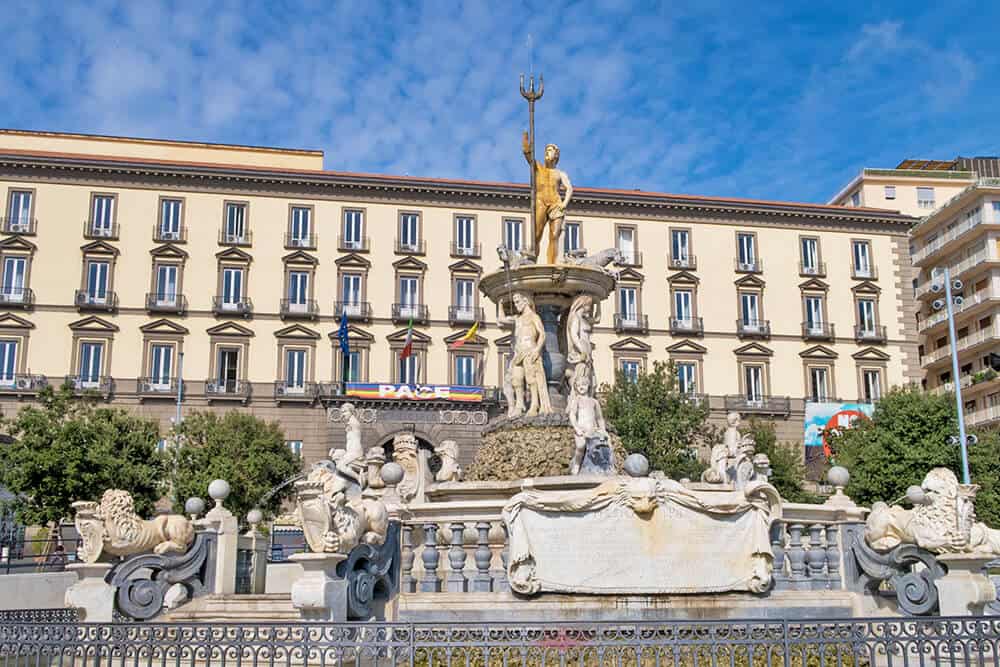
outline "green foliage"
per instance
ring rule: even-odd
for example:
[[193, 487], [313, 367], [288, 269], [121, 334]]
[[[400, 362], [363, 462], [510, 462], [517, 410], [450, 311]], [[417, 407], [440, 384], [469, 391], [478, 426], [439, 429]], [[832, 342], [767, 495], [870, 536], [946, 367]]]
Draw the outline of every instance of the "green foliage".
[[772, 473], [769, 482], [777, 488], [783, 499], [790, 502], [809, 503], [821, 502], [821, 497], [803, 488], [806, 472], [801, 456], [801, 445], [786, 443], [778, 443], [774, 423], [751, 418], [740, 431], [753, 436], [756, 453], [763, 453], [769, 457]]
[[[847, 467], [852, 477], [846, 492], [859, 504], [868, 505], [879, 500], [889, 502], [903, 495], [908, 486], [920, 484], [929, 469], [941, 466], [950, 468], [961, 478], [961, 458], [959, 446], [948, 443], [949, 437], [958, 433], [955, 403], [953, 394], [934, 395], [914, 387], [893, 389], [879, 401], [870, 420], [863, 420], [850, 429], [831, 435], [828, 440], [833, 446], [835, 463]], [[1000, 525], [1000, 438], [995, 431], [977, 432], [979, 444], [969, 447], [972, 482], [982, 485], [975, 504], [979, 518], [994, 526]]]
[[981, 382], [993, 380], [998, 376], [998, 372], [991, 368], [974, 373], [971, 381], [973, 385]]
[[697, 459], [697, 445], [705, 439], [711, 431], [707, 423], [709, 408], [706, 402], [692, 400], [678, 391], [674, 365], [655, 361], [653, 372], [640, 374], [636, 382], [632, 382], [622, 373], [617, 374], [614, 386], [605, 386], [605, 417], [618, 433], [626, 450], [630, 453], [642, 453], [648, 458], [652, 469], [660, 469], [673, 479], [685, 478], [698, 479], [705, 466]]
[[157, 423], [133, 415], [124, 410], [97, 406], [93, 399], [76, 397], [71, 387], [65, 386], [57, 390], [46, 388], [38, 395], [38, 404], [23, 407], [15, 417], [3, 420], [3, 428], [15, 440], [12, 444], [0, 447], [0, 484], [16, 496], [10, 504], [20, 522], [26, 525], [53, 523], [72, 516], [71, 503], [78, 500], [98, 500], [107, 488], [125, 489], [133, 496], [137, 513], [147, 517], [152, 514], [155, 501], [159, 498], [163, 467], [155, 446], [159, 437]]
[[170, 449], [170, 473], [174, 510], [181, 512], [187, 498], [197, 496], [207, 500], [207, 486], [215, 479], [225, 479], [233, 490], [224, 505], [242, 521], [250, 509], [257, 507], [270, 517], [279, 512], [282, 502], [293, 492], [290, 484], [265, 498], [275, 487], [301, 471], [301, 463], [285, 444], [284, 435], [277, 422], [266, 422], [250, 415], [232, 411], [222, 416], [209, 412], [197, 412], [187, 416], [175, 432], [181, 445]]

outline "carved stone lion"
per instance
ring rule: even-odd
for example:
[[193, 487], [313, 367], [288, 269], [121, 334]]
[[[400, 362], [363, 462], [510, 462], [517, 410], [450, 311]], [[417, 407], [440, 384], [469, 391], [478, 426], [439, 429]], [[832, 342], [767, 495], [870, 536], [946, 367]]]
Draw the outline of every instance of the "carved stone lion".
[[866, 523], [865, 537], [871, 548], [880, 551], [888, 551], [901, 544], [914, 544], [933, 553], [970, 553], [1000, 555], [1000, 532], [976, 521], [974, 499], [978, 486], [960, 484], [954, 472], [946, 468], [935, 468], [928, 473], [921, 484], [927, 499], [926, 503], [909, 510], [897, 505], [891, 506], [881, 501], [873, 505]]
[[125, 490], [110, 489], [105, 491], [99, 504], [91, 501], [79, 501], [72, 504], [76, 512], [75, 523], [83, 541], [78, 556], [87, 563], [94, 563], [104, 554], [111, 556], [125, 556], [152, 551], [157, 554], [172, 552], [184, 553], [194, 540], [194, 527], [190, 519], [180, 515], [162, 515], [149, 520], [143, 520], [135, 513], [133, 497]]
[[458, 452], [457, 443], [452, 440], [444, 440], [435, 449], [435, 453], [439, 458], [441, 462], [441, 467], [435, 477], [436, 481], [440, 482], [461, 481], [462, 475], [462, 470], [457, 461]]

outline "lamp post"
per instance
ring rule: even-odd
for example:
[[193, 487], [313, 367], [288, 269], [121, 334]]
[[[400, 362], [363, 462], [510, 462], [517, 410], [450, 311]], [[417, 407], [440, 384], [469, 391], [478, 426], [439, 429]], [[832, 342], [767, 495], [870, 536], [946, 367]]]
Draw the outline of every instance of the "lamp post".
[[958, 420], [959, 434], [959, 443], [962, 460], [963, 484], [971, 484], [968, 458], [967, 439], [964, 420], [964, 409], [959, 371], [958, 357], [954, 319], [954, 305], [962, 305], [962, 296], [953, 297], [952, 289], [960, 291], [964, 288], [961, 280], [951, 281], [949, 270], [946, 266], [943, 270], [943, 281], [933, 283], [931, 287], [933, 292], [939, 293], [943, 290], [945, 295], [944, 304], [941, 299], [936, 299], [931, 306], [937, 311], [945, 307], [947, 317], [952, 367], [952, 378], [954, 386]]

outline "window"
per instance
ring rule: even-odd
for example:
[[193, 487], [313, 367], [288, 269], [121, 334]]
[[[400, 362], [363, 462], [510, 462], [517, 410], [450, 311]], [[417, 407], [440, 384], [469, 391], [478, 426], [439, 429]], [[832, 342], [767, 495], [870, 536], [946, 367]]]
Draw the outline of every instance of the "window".
[[690, 329], [693, 325], [692, 291], [688, 290], [676, 290], [674, 293], [674, 317], [678, 326]]
[[26, 278], [27, 258], [23, 257], [5, 257], [3, 261], [2, 289], [3, 301], [8, 302], [21, 302], [25, 300], [26, 292]]
[[361, 378], [361, 352], [357, 350], [351, 350], [345, 357], [347, 363], [346, 372], [346, 382], [358, 382]]
[[696, 393], [696, 364], [692, 362], [681, 362], [676, 364], [676, 370], [678, 378], [678, 391], [683, 394], [692, 394]]
[[217, 361], [216, 378], [218, 391], [229, 393], [233, 393], [237, 391], [239, 380], [239, 363], [240, 349], [233, 347], [219, 347], [217, 353]]
[[223, 267], [222, 302], [223, 307], [234, 309], [243, 302], [243, 293], [244, 269], [232, 267]]
[[8, 216], [5, 229], [9, 232], [27, 232], [31, 231], [32, 225], [32, 192], [15, 190], [10, 192], [8, 206]]
[[362, 277], [360, 274], [342, 274], [342, 298], [344, 311], [350, 316], [360, 316], [362, 312]]
[[455, 298], [456, 314], [458, 319], [471, 320], [475, 320], [475, 305], [474, 280], [468, 279], [456, 279], [455, 284], [456, 293]]
[[741, 292], [740, 296], [741, 324], [743, 329], [755, 329], [761, 327], [759, 305], [759, 294], [752, 292]]
[[636, 249], [635, 229], [630, 227], [617, 227], [617, 248], [623, 256], [626, 264], [635, 265], [639, 264]]
[[245, 242], [247, 238], [246, 219], [246, 205], [239, 203], [226, 203], [226, 209], [225, 232], [225, 241], [229, 243], [241, 243]]
[[864, 278], [869, 278], [873, 277], [870, 253], [870, 244], [866, 241], [852, 241], [854, 276]]
[[291, 207], [291, 213], [289, 245], [299, 247], [310, 247], [312, 243], [311, 240], [311, 216], [312, 210], [307, 207]]
[[411, 276], [404, 276], [399, 278], [400, 296], [400, 315], [403, 319], [419, 317], [419, 279]]
[[398, 357], [398, 382], [404, 384], [415, 384], [419, 382], [418, 377], [418, 354], [413, 354], [406, 358]]
[[676, 229], [671, 231], [671, 258], [675, 264], [682, 266], [687, 266], [690, 262], [690, 231]]
[[744, 394], [745, 398], [748, 403], [762, 403], [764, 396], [763, 367], [759, 365], [752, 365], [748, 364], [743, 366]]
[[456, 254], [463, 255], [476, 255], [475, 244], [475, 218], [468, 216], [457, 216], [455, 219], [456, 230]]
[[806, 325], [807, 329], [810, 334], [824, 334], [823, 297], [819, 296], [805, 296], [805, 307]]
[[896, 197], [896, 187], [893, 185], [885, 185], [884, 188], [884, 195], [885, 199], [890, 200], [894, 200]]
[[105, 303], [108, 298], [108, 287], [109, 263], [105, 261], [92, 261], [87, 262], [87, 288], [86, 295], [88, 303]]
[[401, 249], [412, 251], [419, 251], [419, 215], [415, 213], [402, 213], [400, 216], [400, 226], [399, 237]]
[[815, 238], [801, 238], [801, 254], [802, 274], [814, 275], [819, 273], [819, 241]]
[[919, 208], [925, 208], [930, 209], [935, 207], [935, 192], [933, 187], [917, 187], [917, 203]]
[[166, 306], [172, 306], [176, 304], [178, 293], [178, 267], [175, 265], [156, 265], [156, 275], [155, 296], [157, 305]]
[[174, 349], [174, 345], [162, 344], [152, 344], [150, 350], [150, 384], [154, 390], [169, 390], [171, 386], [172, 364]]
[[349, 250], [360, 250], [364, 248], [364, 211], [355, 209], [346, 209], [343, 214], [343, 230], [342, 247]]
[[881, 371], [877, 369], [862, 369], [862, 380], [863, 400], [870, 403], [877, 401], [881, 398]]
[[182, 201], [177, 199], [161, 199], [160, 221], [157, 239], [163, 241], [176, 241], [181, 240], [181, 225]]
[[809, 367], [809, 399], [814, 402], [825, 402], [829, 400], [828, 382], [829, 372], [826, 367]]
[[622, 360], [621, 365], [621, 370], [626, 380], [633, 383], [637, 382], [640, 372], [640, 362], [636, 360]]
[[302, 349], [285, 349], [285, 393], [304, 392], [305, 386], [306, 360], [306, 350]]
[[624, 323], [637, 325], [639, 316], [637, 304], [637, 289], [634, 287], [619, 287], [619, 314], [621, 319]]
[[94, 195], [92, 203], [91, 232], [94, 236], [110, 237], [114, 235], [114, 210], [115, 198], [110, 195]]
[[756, 256], [755, 239], [754, 234], [744, 233], [737, 234], [738, 250], [738, 269], [746, 271], [755, 271], [757, 262]]
[[993, 218], [994, 222], [1000, 222], [1000, 201], [993, 201], [992, 204]]
[[288, 289], [287, 298], [290, 309], [295, 310], [295, 309], [302, 310], [308, 305], [309, 287], [309, 281], [310, 273], [303, 271], [290, 271], [288, 274]]
[[859, 191], [855, 191], [857, 192], [852, 193], [850, 198], [851, 206], [857, 207], [861, 205], [861, 195]]
[[579, 222], [569, 222], [565, 224], [563, 235], [563, 250], [565, 255], [581, 249], [581, 227]]
[[504, 242], [507, 249], [514, 251], [519, 251], [523, 249], [523, 221], [519, 219], [512, 219], [508, 218], [504, 220]]
[[460, 386], [473, 386], [477, 385], [475, 369], [475, 357], [472, 355], [466, 355], [455, 355], [454, 359], [455, 369], [454, 375], [456, 384]]
[[293, 455], [297, 458], [302, 458], [302, 448], [303, 444], [301, 440], [286, 440], [285, 443]]
[[86, 388], [99, 387], [102, 370], [102, 363], [104, 348], [104, 342], [81, 342], [80, 347], [79, 370], [79, 385]]
[[0, 341], [0, 385], [9, 386], [14, 384], [16, 377], [17, 364], [18, 340], [6, 339]]
[[876, 332], [876, 312], [874, 299], [864, 298], [857, 300], [858, 316], [858, 324], [859, 330], [863, 335], [874, 336]]

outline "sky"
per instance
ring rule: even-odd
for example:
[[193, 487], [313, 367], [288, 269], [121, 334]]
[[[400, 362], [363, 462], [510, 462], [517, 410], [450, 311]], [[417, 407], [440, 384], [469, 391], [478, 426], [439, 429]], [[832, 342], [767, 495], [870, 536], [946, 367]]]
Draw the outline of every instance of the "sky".
[[544, 73], [546, 90], [536, 109], [537, 142], [560, 145], [561, 164], [575, 185], [692, 194], [825, 202], [864, 167], [894, 167], [901, 159], [1000, 154], [1000, 3], [838, 2], [595, 2], [375, 2], [371, 0], [299, 2], [30, 1], [7, 0], [0, 8], [3, 54], [0, 58], [0, 127], [321, 149], [329, 170], [524, 182], [529, 175], [520, 150], [520, 134], [527, 126], [527, 105], [518, 92], [519, 73]]

